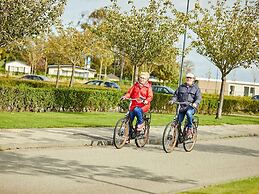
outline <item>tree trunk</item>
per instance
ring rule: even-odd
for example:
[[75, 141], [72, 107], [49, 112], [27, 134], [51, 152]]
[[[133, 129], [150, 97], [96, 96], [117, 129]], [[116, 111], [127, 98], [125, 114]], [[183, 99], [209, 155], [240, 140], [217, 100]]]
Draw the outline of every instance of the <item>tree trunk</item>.
[[105, 66], [105, 80], [107, 77], [107, 66]]
[[122, 82], [123, 78], [124, 68], [125, 64], [125, 60], [124, 53], [122, 54], [121, 63], [121, 67], [120, 71], [121, 69], [120, 76], [120, 82]]
[[217, 110], [216, 119], [220, 119], [222, 115], [222, 111], [224, 99], [224, 95], [226, 82], [226, 75], [223, 75], [222, 73], [222, 79], [221, 77], [222, 82], [221, 83], [220, 94], [218, 106]]
[[133, 72], [132, 85], [134, 85], [136, 81], [137, 83], [138, 79], [138, 66], [136, 65], [132, 66], [134, 67]]
[[134, 83], [138, 81], [139, 68], [136, 64], [135, 71], [135, 78]]
[[58, 88], [59, 86], [60, 70], [60, 65], [58, 63], [58, 69], [56, 79], [56, 86], [54, 87]]
[[48, 61], [46, 57], [45, 62], [45, 76], [47, 76]]
[[72, 64], [72, 71], [70, 80], [69, 87], [72, 87], [74, 82], [74, 78], [75, 68], [75, 64]]
[[99, 75], [99, 79], [101, 79], [102, 69], [103, 64], [103, 60], [101, 58], [100, 63]]

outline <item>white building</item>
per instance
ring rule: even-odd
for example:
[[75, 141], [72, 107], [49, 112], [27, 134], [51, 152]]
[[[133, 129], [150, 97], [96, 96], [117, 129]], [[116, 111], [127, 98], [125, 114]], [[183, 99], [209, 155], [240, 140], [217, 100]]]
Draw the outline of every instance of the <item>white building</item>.
[[[248, 82], [236, 81], [228, 80], [227, 79], [224, 93], [225, 95], [242, 96], [251, 96], [258, 95], [259, 93], [259, 83]], [[221, 85], [221, 80], [204, 78], [196, 78], [197, 81], [198, 79], [198, 84], [200, 88], [202, 93], [208, 93], [219, 94]]]
[[22, 62], [18, 61], [11, 61], [13, 62], [9, 62], [5, 64], [5, 70], [8, 72], [16, 72], [28, 74], [31, 72], [31, 67]]
[[[92, 69], [85, 69], [80, 67], [76, 67], [74, 76], [77, 77], [86, 78], [86, 79], [90, 78], [94, 78], [95, 74], [96, 74], [96, 70]], [[67, 76], [67, 77], [71, 76], [72, 72], [72, 65], [60, 65], [60, 76]], [[58, 65], [49, 65], [48, 68], [48, 74], [51, 75], [57, 75], [58, 71]]]

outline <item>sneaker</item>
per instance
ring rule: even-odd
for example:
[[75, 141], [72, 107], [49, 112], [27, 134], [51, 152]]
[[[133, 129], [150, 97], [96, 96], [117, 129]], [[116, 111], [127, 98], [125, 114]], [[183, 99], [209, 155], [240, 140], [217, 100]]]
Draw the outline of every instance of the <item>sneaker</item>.
[[137, 130], [138, 132], [143, 130], [145, 126], [143, 122], [141, 125], [140, 123], [137, 127]]
[[125, 144], [129, 144], [130, 143], [130, 139], [129, 136], [126, 140]]

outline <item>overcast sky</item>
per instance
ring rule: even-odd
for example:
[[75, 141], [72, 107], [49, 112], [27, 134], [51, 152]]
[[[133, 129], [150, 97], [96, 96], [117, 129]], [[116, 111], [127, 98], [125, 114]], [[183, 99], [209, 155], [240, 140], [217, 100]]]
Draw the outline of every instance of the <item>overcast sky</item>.
[[[62, 16], [62, 20], [65, 25], [71, 22], [75, 25], [81, 18], [81, 14], [88, 15], [93, 11], [102, 7], [110, 5], [110, 0], [69, 0], [65, 8], [64, 14]], [[197, 75], [195, 76], [207, 78], [210, 73], [211, 78], [216, 78], [220, 79], [220, 73], [216, 67], [209, 61], [204, 57], [198, 54], [197, 54], [194, 49], [191, 53], [186, 56], [185, 60], [191, 61], [194, 65], [194, 73]], [[259, 69], [255, 67], [251, 69], [241, 69], [233, 70], [228, 77], [229, 80], [241, 81], [254, 82], [255, 77], [257, 82], [259, 82]], [[172, 0], [176, 8], [182, 11], [186, 11], [187, 0]], [[134, 3], [137, 7], [142, 7], [148, 5], [148, 0], [135, 0]], [[127, 0], [118, 0], [121, 7], [126, 10], [130, 7], [127, 3]], [[203, 7], [207, 7], [207, 0], [199, 0]], [[195, 0], [190, 0], [190, 9], [192, 9], [194, 4]], [[178, 46], [182, 48], [182, 39]], [[233, 3], [233, 0], [229, 0], [229, 4]], [[190, 43], [191, 40], [187, 40], [187, 44]], [[180, 57], [179, 60], [180, 62]]]

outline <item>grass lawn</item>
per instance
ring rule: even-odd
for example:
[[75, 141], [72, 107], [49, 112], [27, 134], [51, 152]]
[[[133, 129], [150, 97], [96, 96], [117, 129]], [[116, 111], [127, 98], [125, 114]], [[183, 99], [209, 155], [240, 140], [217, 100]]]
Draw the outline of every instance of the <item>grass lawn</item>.
[[[114, 126], [118, 119], [124, 116], [124, 113], [91, 112], [83, 113], [67, 113], [53, 112], [43, 113], [21, 112], [16, 112], [12, 113], [8, 112], [0, 112], [0, 128], [43, 128], [66, 127], [93, 127], [110, 126]], [[199, 115], [200, 121], [200, 125], [210, 125], [233, 124], [233, 125], [240, 124], [259, 124], [259, 120], [258, 117], [230, 116], [223, 116], [223, 118], [219, 120], [216, 120], [214, 115]], [[172, 119], [172, 115], [166, 114], [152, 114], [152, 120], [151, 125], [156, 126], [163, 126], [167, 123]]]
[[252, 178], [248, 178], [248, 179], [231, 182], [229, 183], [212, 186], [209, 186], [201, 189], [184, 192], [179, 193], [182, 194], [258, 194], [259, 192], [259, 177], [254, 177]]

